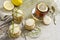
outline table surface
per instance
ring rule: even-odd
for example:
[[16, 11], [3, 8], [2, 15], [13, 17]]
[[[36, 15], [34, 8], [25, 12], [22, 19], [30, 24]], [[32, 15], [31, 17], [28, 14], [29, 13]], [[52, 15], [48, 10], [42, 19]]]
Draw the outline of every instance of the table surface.
[[[30, 37], [27, 37], [27, 40], [60, 40], [60, 14], [58, 12], [58, 15], [56, 17], [56, 25], [54, 25], [53, 20], [50, 25], [46, 26], [43, 26], [39, 27], [41, 28], [41, 33], [39, 37], [35, 39], [31, 39]], [[36, 5], [39, 1], [40, 0], [23, 0], [23, 3], [20, 7], [20, 8], [24, 13], [26, 17], [24, 18], [31, 17], [28, 15], [31, 15], [31, 12], [32, 10]], [[60, 0], [54, 0], [56, 2], [58, 9], [60, 9], [60, 5], [59, 7], [60, 3]], [[0, 0], [0, 8], [3, 7], [3, 2], [6, 0]], [[25, 39], [21, 37], [16, 39], [14, 40], [25, 40]], [[6, 40], [10, 40], [8, 39], [3, 39]], [[0, 9], [0, 11], [1, 11], [1, 10]]]

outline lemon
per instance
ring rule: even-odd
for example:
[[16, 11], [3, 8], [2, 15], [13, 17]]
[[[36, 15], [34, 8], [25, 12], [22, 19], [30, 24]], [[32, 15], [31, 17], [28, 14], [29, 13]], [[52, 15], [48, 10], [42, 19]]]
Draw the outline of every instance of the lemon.
[[50, 17], [46, 15], [43, 19], [43, 23], [47, 25], [51, 23], [51, 18]]
[[5, 1], [3, 5], [6, 10], [11, 10], [15, 7], [14, 6], [11, 2], [12, 1]]
[[20, 6], [22, 4], [22, 0], [12, 0], [12, 3], [16, 6]]

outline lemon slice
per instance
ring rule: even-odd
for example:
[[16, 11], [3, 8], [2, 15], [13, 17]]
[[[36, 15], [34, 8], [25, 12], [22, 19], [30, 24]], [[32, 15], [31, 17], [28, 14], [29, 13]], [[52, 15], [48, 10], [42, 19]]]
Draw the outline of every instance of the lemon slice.
[[50, 24], [51, 22], [51, 18], [50, 17], [46, 15], [43, 19], [44, 24]]
[[15, 7], [14, 6], [11, 2], [12, 1], [5, 1], [3, 6], [5, 6], [3, 7], [7, 10], [11, 10]]
[[16, 6], [20, 6], [22, 4], [22, 0], [12, 0], [12, 3]]

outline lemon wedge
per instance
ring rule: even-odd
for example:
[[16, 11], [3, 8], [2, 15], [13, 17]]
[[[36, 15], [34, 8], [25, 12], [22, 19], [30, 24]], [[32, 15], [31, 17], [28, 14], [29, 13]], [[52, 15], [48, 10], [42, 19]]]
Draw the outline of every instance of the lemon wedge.
[[3, 6], [5, 6], [3, 7], [7, 10], [11, 10], [15, 7], [14, 6], [11, 2], [12, 1], [5, 1]]
[[22, 0], [12, 0], [12, 2], [15, 6], [19, 6], [23, 3]]

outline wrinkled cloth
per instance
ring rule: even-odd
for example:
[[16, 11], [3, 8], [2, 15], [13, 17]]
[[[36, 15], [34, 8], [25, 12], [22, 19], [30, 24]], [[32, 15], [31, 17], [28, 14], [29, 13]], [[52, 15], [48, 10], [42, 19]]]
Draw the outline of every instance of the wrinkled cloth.
[[3, 13], [0, 13], [0, 29], [1, 29], [0, 33], [1, 31], [0, 36], [0, 40], [2, 37], [6, 37], [6, 35], [9, 25], [10, 25], [13, 18], [12, 15], [8, 15]]
[[13, 17], [11, 15], [7, 15], [2, 13], [0, 13], [0, 26], [4, 26], [3, 25], [10, 22], [11, 20], [12, 22]]
[[[57, 16], [56, 18], [57, 18], [57, 21], [56, 22], [57, 22], [57, 25], [55, 26], [52, 21], [50, 25], [47, 26], [40, 24], [40, 21], [39, 24], [41, 29], [41, 33], [39, 38], [35, 38], [36, 39], [30, 38], [30, 37], [26, 37], [27, 40], [60, 40], [60, 26], [59, 25], [60, 25], [60, 22], [59, 22], [60, 20], [59, 18], [60, 18], [60, 15]], [[20, 8], [24, 13], [25, 18], [27, 18], [31, 16], [31, 12], [33, 8], [35, 8], [37, 3], [40, 2], [41, 0], [23, 0], [23, 5], [20, 6]], [[9, 38], [6, 38], [4, 37], [5, 34], [2, 35], [3, 36], [2, 39], [0, 39], [0, 40], [25, 40], [25, 38], [21, 37], [15, 39], [9, 39]], [[42, 0], [47, 2], [48, 1], [48, 3], [49, 5], [52, 5], [52, 4], [49, 4], [49, 2], [51, 2], [52, 1], [54, 3], [53, 1], [56, 1], [57, 4], [58, 4], [58, 6], [60, 8], [60, 0]], [[0, 8], [3, 7], [3, 3], [5, 0], [0, 0]], [[1, 11], [5, 13], [6, 11], [0, 10]], [[9, 11], [6, 12], [11, 13]], [[60, 14], [60, 12], [58, 14]], [[55, 5], [55, 4], [54, 5]], [[1, 33], [1, 32], [0, 32]]]

